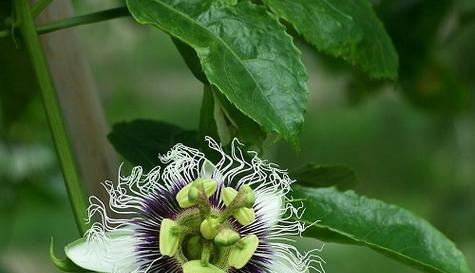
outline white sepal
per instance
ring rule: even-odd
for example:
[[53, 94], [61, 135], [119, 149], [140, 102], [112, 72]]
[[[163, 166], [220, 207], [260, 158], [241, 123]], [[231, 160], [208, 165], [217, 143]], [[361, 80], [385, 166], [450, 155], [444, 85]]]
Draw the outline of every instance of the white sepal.
[[77, 265], [85, 269], [99, 272], [110, 273], [128, 273], [137, 271], [139, 266], [134, 255], [134, 251], [136, 246], [136, 240], [132, 235], [132, 231], [119, 229], [117, 230], [105, 233], [103, 238], [97, 238], [97, 240], [87, 240], [83, 238], [75, 241], [66, 246], [65, 249], [66, 256]]

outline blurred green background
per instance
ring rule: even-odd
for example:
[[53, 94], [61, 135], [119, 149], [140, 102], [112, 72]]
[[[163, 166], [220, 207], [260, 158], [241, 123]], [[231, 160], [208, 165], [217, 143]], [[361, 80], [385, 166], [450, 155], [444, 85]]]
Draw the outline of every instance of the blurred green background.
[[[385, 23], [400, 55], [400, 79], [397, 83], [372, 81], [345, 63], [322, 55], [298, 41], [309, 75], [310, 96], [305, 125], [301, 137], [301, 150], [298, 154], [282, 141], [266, 149], [265, 157], [275, 161], [285, 168], [297, 167], [309, 161], [321, 164], [345, 164], [355, 169], [361, 181], [355, 190], [359, 193], [404, 207], [427, 219], [454, 241], [464, 253], [473, 269], [475, 265], [475, 109], [475, 4], [471, 1], [375, 1], [377, 12]], [[0, 272], [56, 272], [48, 257], [49, 240], [53, 235], [58, 249], [78, 236], [55, 155], [42, 103], [25, 53], [20, 44], [18, 51], [12, 39], [0, 39]], [[109, 126], [119, 121], [147, 118], [167, 121], [190, 129], [197, 128], [202, 87], [189, 71], [168, 37], [156, 29], [136, 25], [129, 17], [77, 28], [82, 48], [92, 69]], [[328, 273], [400, 273], [416, 271], [365, 248], [327, 243], [322, 253]], [[120, 1], [77, 1], [75, 3], [76, 13], [80, 14], [116, 6]], [[298, 243], [303, 248], [323, 245], [318, 241], [301, 239]]]

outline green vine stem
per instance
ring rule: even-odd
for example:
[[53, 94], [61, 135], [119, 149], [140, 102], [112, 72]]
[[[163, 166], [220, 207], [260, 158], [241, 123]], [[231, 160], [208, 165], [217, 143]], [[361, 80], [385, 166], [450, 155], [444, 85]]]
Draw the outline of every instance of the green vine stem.
[[42, 26], [39, 26], [37, 29], [38, 34], [43, 34], [59, 30], [76, 26], [94, 23], [113, 19], [122, 17], [131, 16], [126, 6], [116, 8], [100, 11], [84, 15], [76, 16], [69, 18], [52, 22]]
[[87, 219], [86, 204], [79, 178], [79, 174], [77, 168], [72, 150], [69, 142], [60, 106], [54, 89], [53, 84], [36, 29], [30, 9], [29, 0], [14, 0], [16, 15], [19, 21], [19, 28], [33, 65], [41, 92], [47, 116], [58, 156], [66, 186], [79, 231], [83, 235], [89, 227], [84, 220]]
[[[37, 34], [44, 34], [71, 27], [99, 22], [113, 19], [117, 18], [131, 16], [127, 8], [128, 7], [119, 7], [106, 10], [96, 12], [84, 15], [76, 16], [52, 22], [36, 28]], [[33, 15], [30, 17], [35, 18], [36, 13], [40, 13], [44, 7], [38, 7], [36, 5], [31, 13]], [[7, 37], [10, 35], [10, 30], [2, 30], [0, 33], [0, 38]]]

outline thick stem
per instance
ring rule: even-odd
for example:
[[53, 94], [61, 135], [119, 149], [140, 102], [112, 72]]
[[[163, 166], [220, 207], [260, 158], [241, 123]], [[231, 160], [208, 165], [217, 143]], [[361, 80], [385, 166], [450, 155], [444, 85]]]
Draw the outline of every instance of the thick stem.
[[67, 135], [62, 114], [49, 72], [48, 68], [31, 13], [28, 0], [15, 0], [15, 10], [19, 20], [19, 27], [25, 44], [30, 55], [39, 85], [43, 100], [52, 135], [61, 167], [69, 197], [79, 231], [82, 235], [87, 231], [88, 227], [84, 220], [87, 219], [86, 204], [80, 182], [77, 168], [69, 141]]

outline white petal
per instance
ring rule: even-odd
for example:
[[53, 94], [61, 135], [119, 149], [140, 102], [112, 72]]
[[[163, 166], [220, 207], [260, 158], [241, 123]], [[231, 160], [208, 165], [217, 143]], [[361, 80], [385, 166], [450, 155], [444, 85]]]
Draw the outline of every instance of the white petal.
[[280, 219], [282, 215], [283, 209], [283, 198], [281, 195], [267, 192], [256, 192], [256, 205], [257, 203], [256, 209], [261, 216], [262, 214], [263, 219], [267, 224], [268, 227], [272, 226], [277, 223]]
[[112, 232], [106, 233], [106, 237], [101, 240], [90, 242], [83, 238], [71, 243], [65, 247], [66, 256], [77, 265], [85, 269], [99, 272], [112, 273], [127, 273], [134, 272], [139, 267], [134, 256], [136, 241], [129, 230], [117, 230]]

